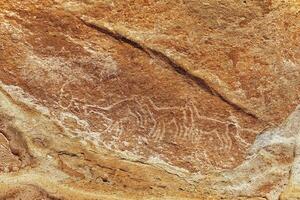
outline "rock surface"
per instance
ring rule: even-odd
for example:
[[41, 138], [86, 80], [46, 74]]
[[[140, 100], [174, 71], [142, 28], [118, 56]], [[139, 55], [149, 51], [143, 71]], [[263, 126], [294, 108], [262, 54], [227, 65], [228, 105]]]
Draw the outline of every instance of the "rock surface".
[[296, 0], [282, 1], [277, 0], [229, 1], [207, 0], [203, 1], [189, 0], [156, 1], [152, 0], [119, 1], [115, 0], [47, 0], [39, 1], [31, 0], [17, 1], [0, 1], [0, 199], [80, 199], [231, 199], [300, 199], [300, 106], [300, 39], [300, 2]]

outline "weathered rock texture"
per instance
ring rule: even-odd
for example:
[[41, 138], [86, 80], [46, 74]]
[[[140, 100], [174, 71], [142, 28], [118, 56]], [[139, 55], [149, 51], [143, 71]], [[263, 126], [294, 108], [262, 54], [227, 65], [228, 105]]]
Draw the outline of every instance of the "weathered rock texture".
[[98, 200], [111, 199], [259, 199], [300, 199], [300, 107], [300, 56], [300, 0], [228, 0], [224, 1], [214, 0], [134, 0], [42, 0], [8, 1], [0, 0], [0, 195], [0, 199]]

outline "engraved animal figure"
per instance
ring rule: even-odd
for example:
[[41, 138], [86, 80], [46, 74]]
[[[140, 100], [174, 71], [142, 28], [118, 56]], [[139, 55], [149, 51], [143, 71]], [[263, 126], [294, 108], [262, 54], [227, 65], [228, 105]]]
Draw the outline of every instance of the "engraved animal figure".
[[196, 105], [195, 100], [191, 99], [186, 100], [185, 106], [167, 106], [157, 105], [151, 98], [146, 97], [133, 96], [119, 101], [107, 106], [89, 105], [84, 107], [87, 115], [97, 115], [101, 122], [107, 125], [101, 132], [109, 136], [114, 135], [120, 137], [126, 133], [126, 138], [135, 137], [139, 134], [157, 143], [164, 141], [168, 143], [191, 143], [197, 146], [199, 152], [209, 149], [215, 153], [211, 156], [209, 151], [206, 157], [208, 163], [214, 162], [218, 160], [224, 160], [222, 156], [230, 159], [233, 157], [232, 152], [240, 150], [247, 147], [248, 143], [241, 135], [242, 129], [237, 122], [233, 122], [229, 120], [224, 120], [216, 119], [200, 113]]
[[134, 96], [117, 102], [105, 107], [90, 105], [92, 106], [86, 106], [85, 109], [87, 114], [97, 114], [108, 127], [102, 131], [110, 133], [118, 127], [129, 132], [145, 130], [143, 131], [156, 141], [159, 141], [165, 139], [169, 140], [176, 139], [183, 139], [195, 142], [206, 140], [208, 136], [213, 137], [219, 141], [218, 143], [224, 147], [226, 146], [230, 149], [231, 144], [231, 139], [229, 135], [228, 136], [230, 123], [200, 115], [198, 110], [193, 100], [188, 100], [184, 106], [157, 106], [152, 99]]

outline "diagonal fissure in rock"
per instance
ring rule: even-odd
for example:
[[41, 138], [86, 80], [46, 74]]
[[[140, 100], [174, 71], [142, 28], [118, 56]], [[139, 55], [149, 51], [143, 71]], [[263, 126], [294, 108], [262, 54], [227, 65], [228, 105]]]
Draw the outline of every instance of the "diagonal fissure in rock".
[[210, 86], [205, 80], [200, 77], [194, 75], [189, 72], [183, 67], [178, 64], [172, 59], [167, 56], [163, 53], [155, 49], [144, 46], [137, 42], [125, 36], [118, 32], [113, 31], [108, 28], [86, 20], [82, 18], [79, 18], [82, 23], [87, 26], [95, 30], [111, 37], [117, 40], [127, 44], [133, 47], [142, 51], [148, 55], [157, 58], [165, 63], [166, 63], [174, 70], [179, 74], [183, 76], [197, 84], [200, 88], [209, 93], [212, 95], [219, 97], [221, 100], [228, 104], [235, 109], [242, 112], [251, 117], [261, 121], [266, 121], [259, 117], [254, 113], [232, 101], [225, 96], [220, 93], [215, 89]]
[[138, 49], [148, 54], [149, 54], [147, 50], [142, 46], [138, 43], [130, 39], [129, 39], [123, 35], [117, 32], [114, 32], [110, 30], [105, 27], [100, 27], [100, 26], [93, 23], [87, 21], [81, 18], [79, 18], [80, 20], [81, 21], [87, 26], [100, 32], [124, 43], [126, 43], [133, 47]]

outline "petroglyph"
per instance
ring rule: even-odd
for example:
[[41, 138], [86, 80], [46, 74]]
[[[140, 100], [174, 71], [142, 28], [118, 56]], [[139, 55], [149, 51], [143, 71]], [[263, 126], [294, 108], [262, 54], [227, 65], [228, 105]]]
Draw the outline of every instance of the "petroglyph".
[[[144, 137], [147, 143], [152, 142], [157, 149], [163, 149], [165, 145], [173, 145], [182, 146], [189, 143], [197, 146], [197, 151], [193, 153], [187, 153], [187, 156], [204, 162], [210, 165], [215, 165], [221, 157], [228, 157], [228, 162], [235, 161], [236, 155], [232, 151], [238, 152], [240, 151], [244, 152], [250, 145], [252, 141], [250, 135], [255, 135], [256, 131], [246, 129], [240, 126], [238, 122], [233, 115], [227, 119], [217, 119], [206, 116], [205, 113], [200, 113], [193, 98], [187, 99], [185, 105], [181, 106], [169, 106], [157, 105], [154, 100], [148, 97], [134, 95], [105, 106], [75, 103], [74, 99], [70, 97], [70, 105], [67, 107], [77, 105], [84, 114], [81, 119], [71, 113], [60, 113], [60, 120], [61, 122], [74, 120], [78, 133], [78, 127], [87, 132], [99, 133], [104, 143], [114, 142], [113, 146], [118, 147], [121, 143], [126, 144], [131, 140], [139, 140]], [[137, 142], [136, 149], [143, 149], [143, 142]], [[90, 124], [86, 122], [92, 118], [97, 120], [97, 124]], [[208, 147], [213, 148], [214, 154], [204, 151]], [[70, 123], [64, 124], [70, 127]]]

